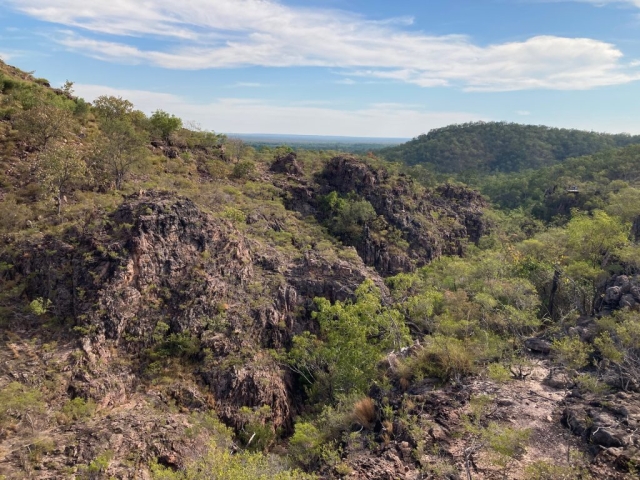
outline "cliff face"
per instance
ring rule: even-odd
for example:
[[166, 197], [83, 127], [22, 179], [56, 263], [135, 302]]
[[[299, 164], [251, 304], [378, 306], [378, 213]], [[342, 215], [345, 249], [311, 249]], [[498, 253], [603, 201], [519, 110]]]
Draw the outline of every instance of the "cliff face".
[[[305, 318], [299, 310], [309, 307], [314, 296], [322, 296], [334, 300], [348, 298], [365, 279], [373, 277], [382, 289], [384, 284], [354, 256], [350, 261], [336, 259], [333, 263], [311, 252], [291, 263], [279, 263], [273, 252], [261, 251], [228, 222], [205, 215], [189, 200], [168, 194], [151, 193], [129, 198], [110, 218], [103, 229], [87, 235], [71, 231], [64, 242], [52, 240], [33, 246], [33, 252], [22, 264], [16, 261], [14, 274], [29, 278], [26, 293], [30, 298], [49, 298], [59, 316], [73, 316], [78, 331], [84, 332], [83, 347], [91, 362], [110, 356], [107, 349], [111, 345], [136, 354], [153, 345], [154, 338], [187, 335], [201, 347], [197, 357], [202, 360], [204, 350], [209, 350], [212, 363], [197, 368], [231, 421], [235, 407], [271, 405], [274, 416], [274, 427], [288, 424], [291, 412], [287, 389], [287, 375], [267, 355], [257, 361], [246, 354], [264, 348], [277, 348], [286, 345], [294, 334], [303, 330]], [[225, 358], [248, 357], [240, 367], [220, 368]]]
[[[23, 285], [22, 295], [29, 301], [40, 298], [50, 300], [49, 315], [75, 328], [81, 348], [76, 354], [76, 366], [70, 366], [57, 378], [68, 399], [79, 397], [110, 409], [132, 401], [149, 402], [148, 388], [160, 363], [173, 360], [183, 364], [181, 378], [163, 391], [164, 399], [182, 408], [200, 409], [212, 406], [226, 423], [239, 428], [245, 420], [239, 412], [242, 407], [270, 407], [266, 422], [274, 429], [289, 429], [296, 409], [291, 373], [270, 355], [266, 349], [286, 346], [295, 334], [312, 327], [308, 313], [314, 296], [345, 300], [365, 279], [371, 278], [384, 290], [384, 283], [357, 256], [328, 258], [312, 250], [290, 259], [244, 235], [228, 221], [205, 214], [190, 200], [167, 193], [150, 192], [130, 197], [106, 220], [81, 230], [71, 229], [60, 238], [46, 237], [19, 247], [16, 252], [30, 252], [2, 258], [13, 267], [5, 273], [5, 281]], [[129, 447], [141, 450], [148, 459], [161, 450], [168, 455], [181, 456], [169, 443], [155, 449], [136, 436]], [[184, 442], [177, 442], [175, 449], [186, 448]], [[108, 430], [111, 419], [99, 426]], [[145, 418], [151, 428], [155, 419]]]
[[355, 158], [338, 156], [329, 161], [318, 177], [317, 185], [302, 180], [289, 186], [289, 191], [292, 198], [289, 207], [305, 214], [313, 214], [323, 219], [318, 202], [319, 197], [335, 190], [342, 195], [355, 194], [369, 202], [385, 223], [383, 228], [390, 227], [399, 232], [400, 239], [408, 244], [408, 248], [400, 247], [376, 234], [371, 228], [365, 227], [361, 239], [353, 244], [366, 264], [374, 267], [383, 275], [391, 275], [412, 270], [444, 255], [463, 255], [468, 242], [477, 243], [490, 227], [482, 212], [488, 205], [478, 192], [461, 186], [443, 185], [432, 190], [426, 190], [420, 187], [410, 178], [403, 175], [392, 176], [383, 168], [375, 168]]

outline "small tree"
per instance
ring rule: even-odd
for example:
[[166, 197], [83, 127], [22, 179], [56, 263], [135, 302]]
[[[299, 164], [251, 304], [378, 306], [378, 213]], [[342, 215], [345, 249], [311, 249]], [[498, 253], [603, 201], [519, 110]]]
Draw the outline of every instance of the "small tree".
[[19, 131], [22, 138], [35, 148], [40, 150], [45, 149], [50, 142], [64, 138], [72, 131], [73, 121], [71, 112], [65, 109], [59, 108], [50, 104], [42, 103], [20, 113], [17, 117], [14, 123], [15, 128]]
[[143, 113], [134, 110], [134, 105], [129, 101], [120, 97], [108, 96], [102, 96], [94, 101], [93, 108], [100, 121], [101, 135], [96, 139], [90, 167], [99, 183], [112, 183], [116, 190], [120, 190], [128, 173], [133, 165], [140, 161], [145, 153], [144, 146], [147, 140], [145, 133], [146, 125], [138, 125], [147, 121]]
[[181, 119], [162, 110], [156, 110], [150, 118], [150, 123], [153, 131], [161, 136], [163, 140], [168, 141], [171, 134], [182, 127], [182, 121]]
[[136, 131], [134, 127], [127, 120], [109, 119], [102, 123], [102, 134], [95, 142], [91, 167], [98, 180], [103, 182], [112, 181], [116, 190], [120, 190], [130, 169], [144, 157], [145, 153], [144, 147], [146, 140], [144, 136]]
[[318, 311], [313, 313], [314, 319], [319, 323], [320, 333], [319, 338], [307, 332], [294, 338], [289, 360], [292, 369], [311, 385], [314, 394], [334, 400], [340, 395], [355, 392], [364, 393], [375, 375], [377, 365], [385, 352], [408, 344], [409, 334], [401, 314], [396, 310], [383, 306], [379, 289], [368, 279], [356, 290], [356, 301], [337, 302], [332, 305], [328, 300], [321, 298], [315, 299]]
[[53, 194], [57, 204], [59, 216], [61, 214], [62, 204], [65, 194], [71, 189], [73, 185], [82, 180], [85, 176], [87, 168], [82, 156], [74, 146], [62, 144], [52, 144], [39, 156], [38, 169], [42, 183], [46, 190]]
[[246, 148], [245, 143], [241, 139], [237, 138], [227, 138], [224, 144], [225, 152], [228, 158], [232, 161], [238, 161], [242, 156]]
[[134, 111], [134, 105], [129, 101], [120, 97], [110, 96], [99, 96], [93, 103], [94, 113], [103, 120], [122, 120]]

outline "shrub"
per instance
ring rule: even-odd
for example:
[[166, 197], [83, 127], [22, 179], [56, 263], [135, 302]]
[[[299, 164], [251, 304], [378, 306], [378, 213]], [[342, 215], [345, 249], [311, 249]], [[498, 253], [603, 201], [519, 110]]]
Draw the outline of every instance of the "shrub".
[[255, 174], [256, 170], [256, 166], [254, 162], [250, 160], [246, 160], [238, 163], [234, 166], [232, 173], [232, 177], [237, 179], [241, 179], [250, 178]]
[[577, 376], [575, 380], [580, 390], [593, 393], [599, 394], [603, 394], [609, 391], [609, 388], [607, 384], [598, 380], [596, 376], [589, 374], [582, 374]]
[[353, 410], [353, 414], [355, 421], [367, 429], [371, 429], [376, 419], [375, 405], [373, 400], [369, 397], [365, 397], [355, 403]]
[[579, 369], [584, 367], [588, 364], [590, 356], [593, 352], [593, 348], [576, 337], [563, 337], [565, 338], [553, 340], [552, 348], [552, 352], [557, 362], [560, 363], [566, 367], [574, 369]]
[[42, 459], [43, 455], [45, 455], [53, 451], [56, 447], [55, 443], [51, 438], [39, 436], [29, 446], [29, 459], [34, 463], [39, 463]]
[[618, 363], [624, 360], [624, 355], [620, 348], [616, 344], [612, 338], [610, 332], [604, 332], [595, 339], [594, 344], [602, 356], [603, 358], [615, 363]]
[[51, 301], [48, 299], [44, 299], [41, 297], [39, 297], [30, 302], [28, 309], [33, 315], [41, 316], [46, 314], [51, 305]]
[[487, 374], [490, 379], [498, 383], [505, 383], [511, 380], [512, 378], [510, 370], [501, 363], [491, 363], [487, 368]]
[[152, 476], [154, 480], [314, 480], [315, 476], [306, 474], [297, 470], [290, 470], [277, 457], [259, 453], [243, 452], [233, 453], [212, 443], [207, 453], [200, 458], [188, 463], [183, 470], [175, 471], [160, 465], [156, 462], [151, 465]]
[[587, 480], [592, 478], [586, 467], [580, 464], [568, 465], [557, 465], [545, 460], [539, 460], [529, 465], [525, 469], [525, 477], [530, 480], [571, 480], [578, 479]]
[[307, 332], [294, 338], [293, 347], [286, 358], [293, 370], [299, 374], [308, 385], [310, 394], [317, 399], [329, 399], [334, 401], [339, 397], [353, 392], [362, 394], [367, 390], [376, 373], [378, 363], [386, 351], [405, 346], [409, 339], [408, 330], [400, 313], [396, 310], [383, 306], [379, 289], [369, 279], [357, 289], [355, 301], [336, 302], [332, 305], [329, 301], [323, 298], [316, 298], [317, 311], [313, 315], [320, 327], [320, 337]]
[[40, 103], [33, 107], [20, 113], [16, 118], [14, 123], [16, 128], [24, 139], [32, 146], [39, 149], [45, 148], [50, 142], [64, 138], [71, 132], [74, 122], [70, 111], [45, 103]]
[[58, 418], [64, 423], [71, 423], [72, 421], [76, 421], [92, 417], [97, 407], [94, 401], [90, 399], [86, 402], [82, 397], [77, 397], [69, 401], [64, 405], [61, 411], [62, 415]]
[[101, 454], [96, 457], [89, 465], [79, 470], [84, 473], [84, 477], [91, 480], [103, 478], [106, 471], [109, 467], [114, 455], [114, 451], [108, 450]]
[[45, 408], [45, 404], [42, 400], [42, 395], [40, 391], [36, 389], [30, 388], [18, 382], [12, 382], [0, 389], [0, 425], [9, 420], [13, 416], [18, 416], [26, 414], [42, 413]]
[[246, 222], [246, 214], [241, 210], [232, 206], [227, 206], [222, 213], [222, 217], [227, 219], [231, 221], [235, 224], [241, 224]]
[[242, 423], [239, 436], [246, 448], [256, 451], [261, 451], [266, 449], [275, 440], [275, 434], [273, 427], [270, 423], [271, 415], [271, 408], [267, 405], [263, 405], [262, 407], [253, 409], [246, 407], [242, 407], [239, 412], [242, 419]]
[[528, 442], [531, 434], [531, 429], [518, 429], [494, 423], [490, 423], [483, 436], [486, 440], [489, 447], [498, 454], [504, 457], [513, 458], [524, 451], [524, 448]]
[[170, 135], [182, 127], [182, 121], [181, 119], [162, 110], [158, 110], [153, 113], [149, 119], [150, 124], [155, 133], [159, 134], [164, 140], [169, 140]]
[[295, 430], [293, 435], [289, 441], [289, 454], [294, 461], [299, 465], [307, 469], [312, 469], [318, 465], [321, 459], [322, 453], [323, 439], [321, 433], [312, 423], [304, 422], [300, 422], [295, 424]]
[[414, 376], [427, 376], [439, 378], [444, 381], [453, 380], [458, 381], [463, 377], [474, 374], [476, 371], [474, 349], [470, 347], [469, 343], [453, 337], [449, 337], [441, 335], [426, 338], [424, 348], [419, 351], [416, 356], [408, 359], [409, 368]]

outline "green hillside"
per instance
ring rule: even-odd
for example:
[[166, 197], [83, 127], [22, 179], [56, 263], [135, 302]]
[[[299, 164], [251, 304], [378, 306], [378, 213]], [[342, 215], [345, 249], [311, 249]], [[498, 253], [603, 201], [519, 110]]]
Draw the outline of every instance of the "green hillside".
[[427, 135], [421, 135], [405, 144], [380, 150], [379, 154], [391, 161], [400, 161], [410, 165], [423, 165], [438, 172], [457, 173], [469, 171], [488, 172], [513, 172], [552, 165], [571, 157], [588, 155], [609, 149], [640, 143], [640, 137], [623, 134], [615, 135], [569, 129], [552, 128], [544, 126], [524, 125], [502, 122], [478, 122], [450, 126], [432, 130]]

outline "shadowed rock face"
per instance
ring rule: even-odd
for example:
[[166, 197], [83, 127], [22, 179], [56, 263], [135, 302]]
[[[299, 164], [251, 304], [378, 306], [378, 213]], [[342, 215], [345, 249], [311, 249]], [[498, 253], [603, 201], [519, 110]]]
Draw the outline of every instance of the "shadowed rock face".
[[487, 234], [488, 226], [483, 214], [486, 203], [478, 192], [463, 187], [446, 185], [420, 195], [413, 180], [402, 175], [392, 180], [384, 169], [375, 169], [360, 161], [349, 157], [336, 157], [329, 162], [322, 174], [321, 180], [327, 190], [335, 190], [343, 194], [355, 192], [371, 203], [377, 214], [383, 216], [387, 223], [400, 231], [403, 238], [409, 245], [408, 249], [400, 250], [376, 238], [366, 231], [361, 242], [354, 246], [366, 264], [374, 266], [381, 274], [390, 275], [412, 270], [444, 255], [462, 255], [468, 242], [477, 243], [482, 235]]
[[303, 170], [297, 161], [297, 155], [292, 152], [282, 156], [278, 156], [270, 167], [270, 171], [277, 173], [283, 173], [295, 176], [303, 175]]
[[[91, 400], [108, 412], [81, 429], [55, 428], [51, 434], [62, 447], [54, 456], [58, 465], [87, 464], [107, 449], [124, 459], [131, 452], [140, 452], [140, 466], [155, 458], [169, 466], [180, 466], [193, 452], [197, 437], [187, 439], [183, 434], [190, 421], [185, 412], [214, 410], [226, 424], [239, 428], [247, 421], [240, 412], [241, 407], [271, 407], [267, 422], [275, 429], [289, 430], [302, 401], [293, 377], [267, 350], [289, 346], [293, 335], [315, 328], [310, 313], [315, 296], [335, 300], [350, 299], [361, 282], [371, 279], [388, 299], [388, 292], [380, 275], [367, 264], [386, 274], [413, 269], [446, 252], [463, 253], [467, 236], [474, 242], [484, 227], [480, 198], [465, 190], [448, 189], [416, 195], [408, 178], [389, 180], [383, 170], [377, 172], [359, 161], [338, 158], [330, 162], [323, 176], [308, 181], [293, 156], [280, 159], [268, 175], [287, 181], [288, 207], [318, 217], [318, 197], [336, 189], [345, 194], [354, 191], [370, 202], [387, 223], [398, 229], [410, 247], [402, 252], [371, 234], [353, 248], [282, 250], [224, 219], [204, 213], [190, 199], [172, 193], [149, 191], [127, 197], [114, 213], [96, 212], [83, 223], [56, 236], [36, 236], [1, 255], [0, 261], [13, 265], [1, 278], [21, 286], [26, 303], [41, 297], [52, 301], [48, 311], [64, 325], [60, 341], [67, 346], [56, 351], [64, 368], [57, 379], [61, 402], [74, 398]], [[176, 378], [163, 377], [159, 386], [151, 372], [159, 354], [168, 355], [178, 363]], [[120, 478], [137, 478], [138, 473], [119, 471]], [[247, 216], [247, 227], [253, 227], [255, 212]], [[25, 367], [17, 364], [6, 369], [22, 371]], [[448, 216], [447, 226], [434, 220]], [[172, 404], [179, 410], [161, 413]], [[12, 466], [21, 460], [11, 457]]]
[[616, 275], [607, 280], [602, 286], [602, 291], [600, 296], [600, 300], [596, 307], [606, 313], [617, 309], [628, 308], [635, 310], [640, 309], [640, 276]]
[[[144, 352], [159, 342], [182, 335], [196, 347], [189, 355], [194, 362], [194, 370], [213, 396], [220, 416], [231, 425], [239, 425], [238, 408], [245, 406], [271, 406], [273, 428], [290, 427], [293, 412], [290, 374], [261, 349], [281, 347], [288, 344], [294, 334], [310, 328], [308, 310], [314, 297], [321, 296], [334, 300], [348, 299], [363, 281], [370, 278], [387, 294], [382, 280], [357, 257], [329, 261], [311, 251], [304, 256], [293, 260], [278, 256], [278, 252], [264, 249], [244, 236], [227, 221], [204, 214], [189, 199], [166, 193], [151, 192], [129, 197], [110, 217], [108, 222], [90, 232], [68, 231], [63, 240], [50, 238], [29, 246], [33, 254], [13, 260], [15, 278], [29, 278], [26, 294], [31, 298], [50, 298], [58, 316], [71, 319], [83, 332], [82, 345], [92, 363], [113, 361], [113, 348], [146, 362]], [[74, 387], [100, 403], [105, 400], [112, 378], [97, 371], [89, 382], [78, 382]], [[125, 382], [120, 397], [125, 397], [136, 381]], [[137, 363], [131, 373], [146, 365]], [[102, 387], [87, 388], [91, 382]], [[160, 325], [167, 330], [159, 334]]]

